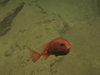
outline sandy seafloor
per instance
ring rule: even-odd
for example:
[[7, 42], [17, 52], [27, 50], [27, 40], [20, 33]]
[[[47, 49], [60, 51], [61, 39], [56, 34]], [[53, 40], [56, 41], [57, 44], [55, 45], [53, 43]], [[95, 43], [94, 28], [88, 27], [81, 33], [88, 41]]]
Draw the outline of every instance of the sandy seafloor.
[[[100, 0], [0, 0], [0, 75], [100, 75]], [[54, 55], [49, 56], [48, 60], [44, 60], [42, 56], [36, 63], [33, 63], [30, 57], [30, 50], [34, 50], [38, 52], [41, 52], [42, 46], [47, 43], [56, 38], [58, 37], [62, 37], [68, 40], [71, 45], [71, 49], [68, 55], [64, 56], [55, 57]]]

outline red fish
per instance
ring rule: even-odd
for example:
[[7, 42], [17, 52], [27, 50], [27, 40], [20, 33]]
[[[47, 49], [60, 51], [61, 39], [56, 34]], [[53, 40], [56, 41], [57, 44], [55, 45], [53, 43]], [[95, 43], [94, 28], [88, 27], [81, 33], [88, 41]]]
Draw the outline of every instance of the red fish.
[[31, 57], [33, 61], [34, 62], [36, 62], [42, 55], [46, 58], [44, 59], [48, 58], [48, 56], [52, 54], [53, 55], [58, 56], [63, 55], [67, 55], [68, 54], [70, 50], [70, 44], [69, 43], [66, 39], [59, 37], [55, 39], [45, 45], [44, 44], [44, 49], [42, 53], [39, 53], [35, 51], [31, 50]]

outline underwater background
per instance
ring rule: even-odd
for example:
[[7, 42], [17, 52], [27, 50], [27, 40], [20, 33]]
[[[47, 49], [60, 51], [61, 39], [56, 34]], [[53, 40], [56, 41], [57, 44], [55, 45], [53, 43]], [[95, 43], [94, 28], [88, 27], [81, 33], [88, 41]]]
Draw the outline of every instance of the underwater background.
[[[100, 0], [0, 0], [0, 75], [100, 75]], [[68, 55], [55, 57], [56, 56], [52, 55], [47, 59], [45, 60], [44, 61], [43, 56], [36, 62], [34, 64], [30, 57], [30, 50], [33, 50], [38, 52], [41, 53], [42, 47], [45, 44], [58, 37], [62, 37], [68, 40], [68, 41], [71, 45], [71, 49]]]

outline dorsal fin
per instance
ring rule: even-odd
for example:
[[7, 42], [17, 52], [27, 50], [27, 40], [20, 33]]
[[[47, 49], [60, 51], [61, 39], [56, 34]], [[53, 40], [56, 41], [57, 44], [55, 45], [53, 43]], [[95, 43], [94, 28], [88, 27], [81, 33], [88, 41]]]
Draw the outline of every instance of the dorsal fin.
[[49, 44], [48, 42], [47, 44], [43, 45], [42, 49], [42, 53], [43, 52], [48, 48]]

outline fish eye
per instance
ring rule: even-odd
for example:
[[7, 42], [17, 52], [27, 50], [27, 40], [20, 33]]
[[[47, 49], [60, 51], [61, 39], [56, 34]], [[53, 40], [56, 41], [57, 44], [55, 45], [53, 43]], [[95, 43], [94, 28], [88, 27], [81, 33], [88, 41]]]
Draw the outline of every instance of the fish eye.
[[63, 42], [61, 45], [60, 43], [60, 46], [64, 46]]

